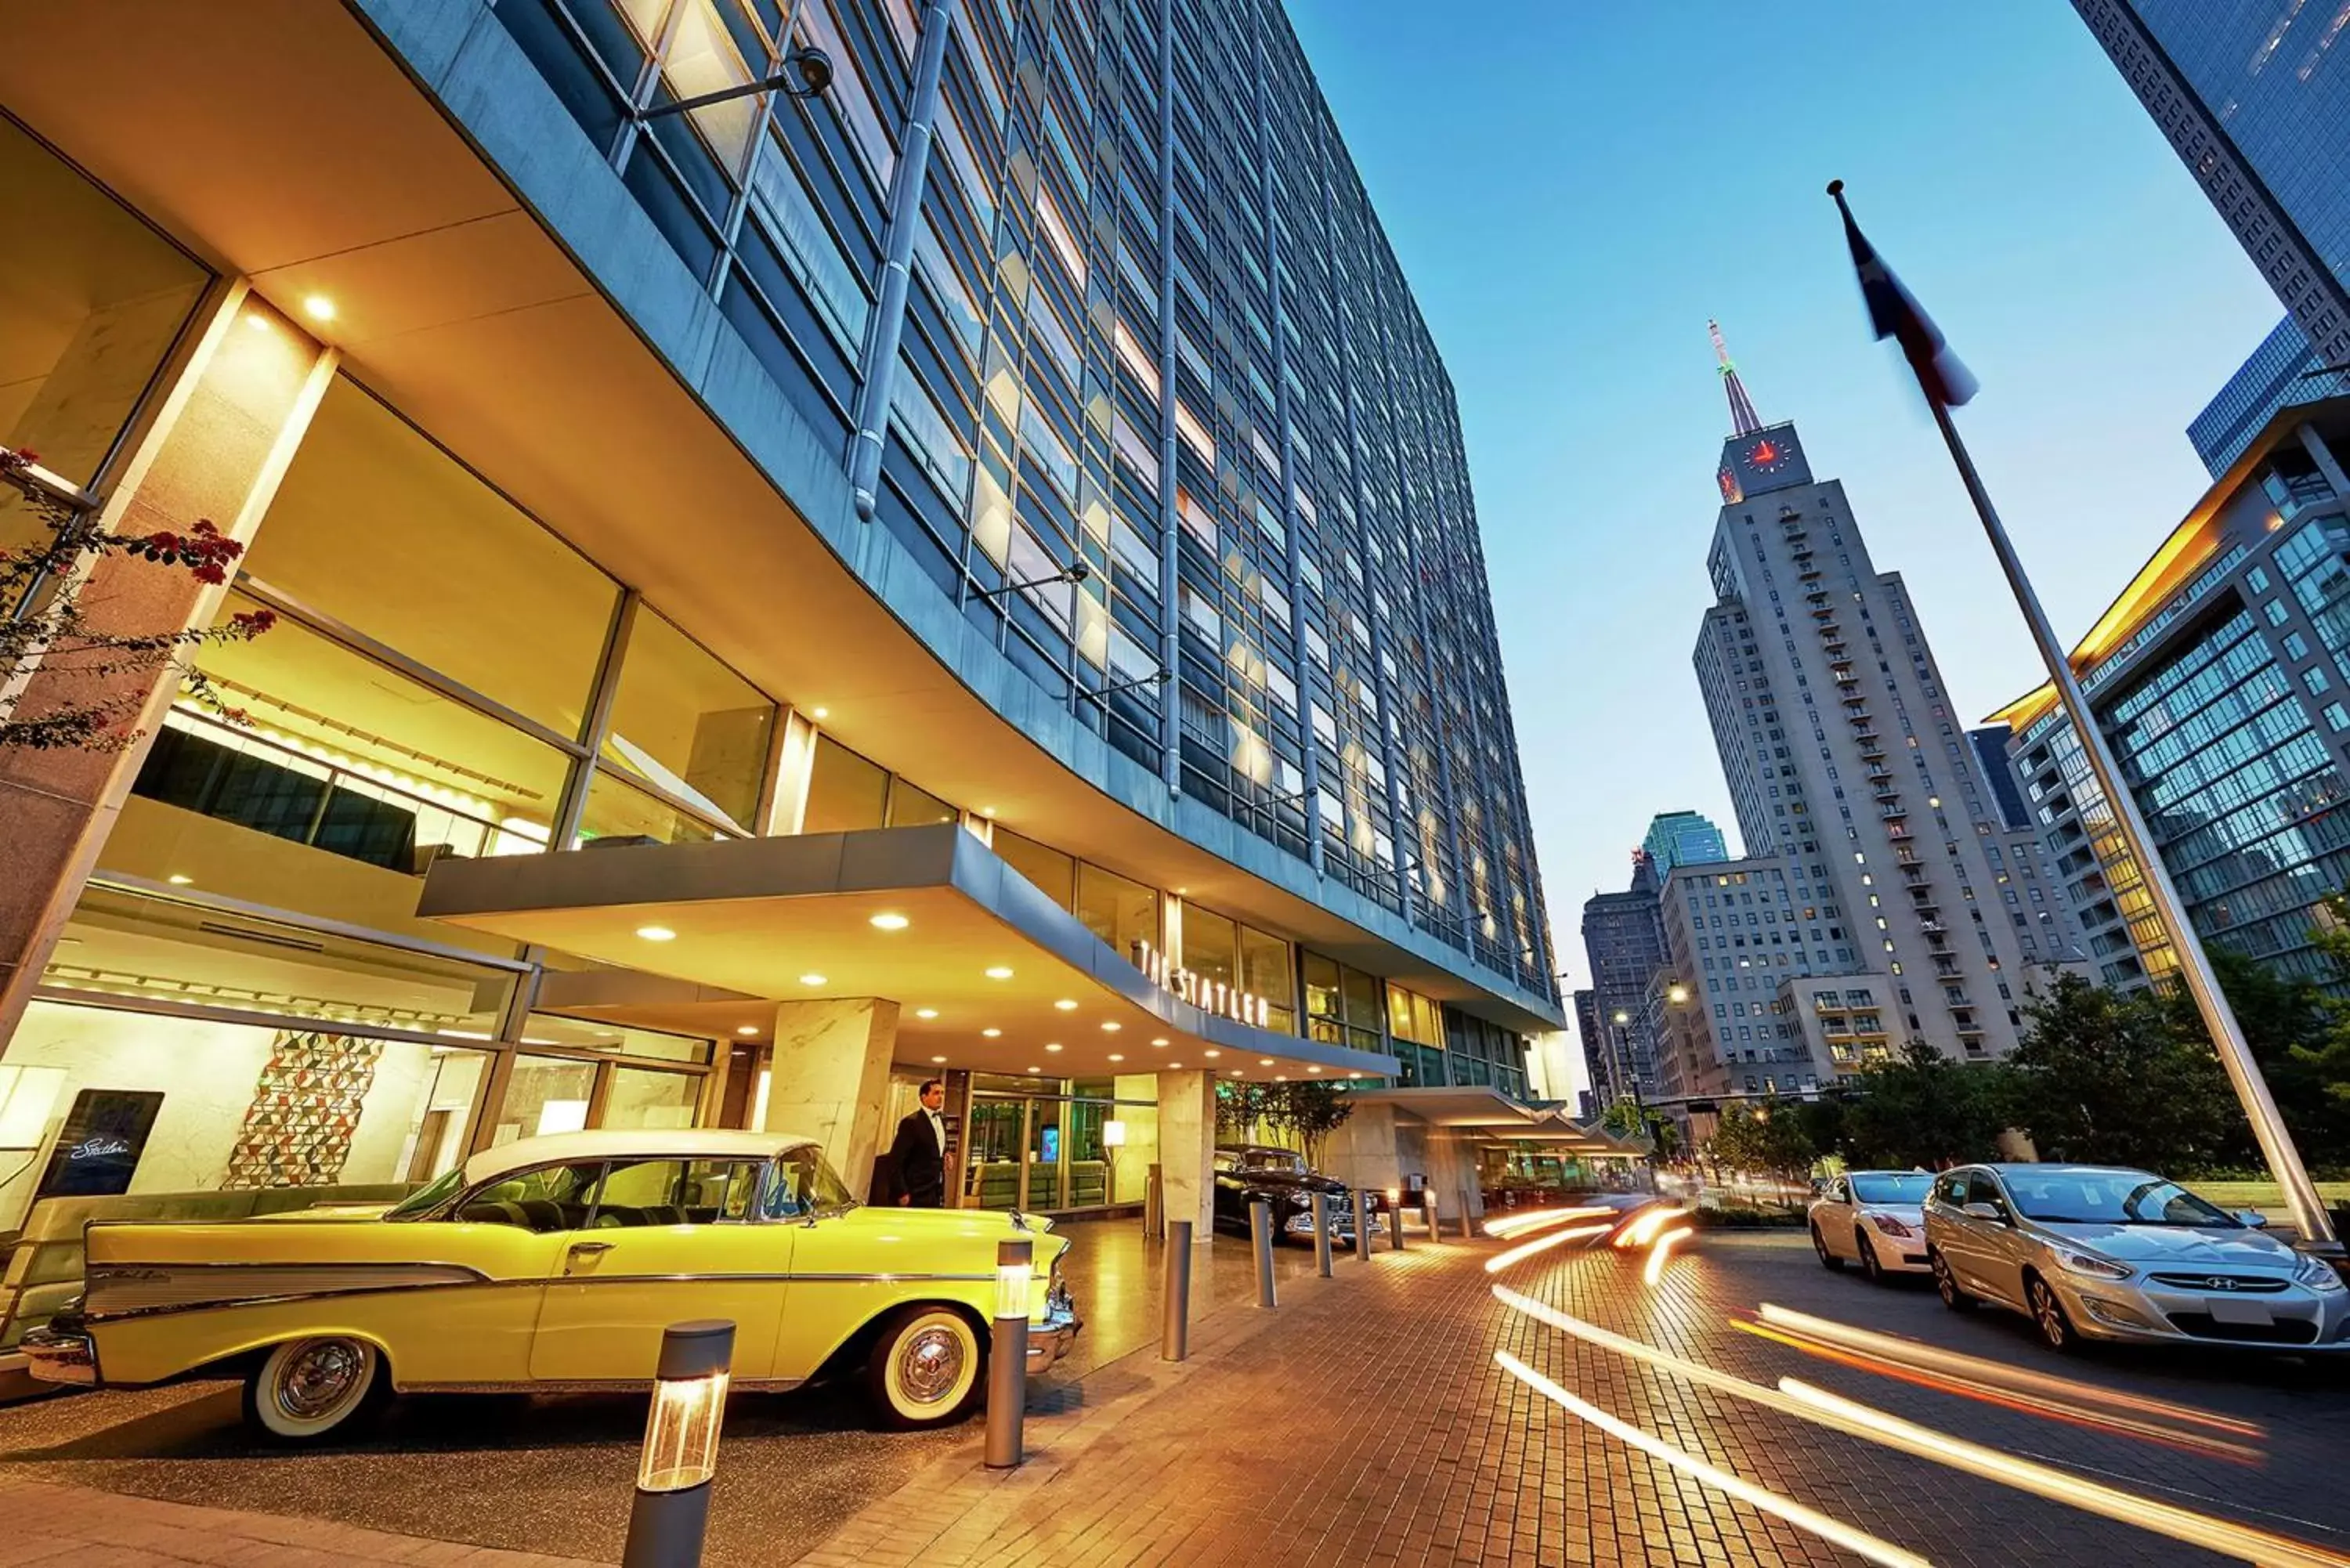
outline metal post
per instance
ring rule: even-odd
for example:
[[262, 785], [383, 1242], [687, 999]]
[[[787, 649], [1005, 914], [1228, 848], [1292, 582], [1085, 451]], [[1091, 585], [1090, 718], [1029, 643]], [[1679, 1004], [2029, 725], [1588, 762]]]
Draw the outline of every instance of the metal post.
[[1146, 1240], [1158, 1240], [1163, 1236], [1165, 1229], [1163, 1179], [1162, 1166], [1154, 1161], [1148, 1168], [1143, 1210], [1143, 1230]]
[[997, 1259], [997, 1296], [992, 1326], [984, 1461], [989, 1469], [1016, 1469], [1024, 1458], [1024, 1412], [1030, 1301], [1033, 1272], [1033, 1242], [1028, 1237], [999, 1241]]
[[1191, 1285], [1193, 1222], [1187, 1220], [1170, 1220], [1166, 1228], [1167, 1241], [1162, 1303], [1161, 1360], [1180, 1362], [1188, 1356], [1188, 1314]]
[[672, 1325], [664, 1332], [622, 1558], [624, 1568], [696, 1568], [702, 1555], [717, 1443], [726, 1395], [735, 1325], [724, 1321], [697, 1321]]
[[2129, 852], [2137, 860], [2155, 909], [2179, 960], [2181, 971], [2306, 1249], [2340, 1254], [2328, 1216], [2170, 877], [2078, 680], [1944, 405], [1929, 393], [1929, 407], [2087, 759]]
[[1311, 1196], [1311, 1209], [1318, 1275], [1323, 1278], [1333, 1277], [1332, 1235], [1329, 1222], [1328, 1196], [1326, 1192], [1315, 1191]]
[[1438, 1203], [1432, 1188], [1423, 1189], [1421, 1196], [1424, 1220], [1430, 1241], [1434, 1241], [1440, 1240]]
[[1368, 1262], [1372, 1255], [1372, 1226], [1374, 1215], [1371, 1189], [1364, 1189], [1356, 1190], [1355, 1236], [1357, 1254], [1359, 1261]]
[[1404, 1231], [1404, 1216], [1401, 1189], [1390, 1189], [1388, 1192], [1388, 1210], [1391, 1231], [1391, 1251], [1401, 1251], [1407, 1250]]
[[1251, 1231], [1257, 1284], [1257, 1305], [1270, 1310], [1277, 1305], [1274, 1271], [1272, 1209], [1268, 1199], [1259, 1198], [1252, 1200], [1250, 1208]]
[[1470, 1189], [1464, 1188], [1460, 1190], [1461, 1202], [1460, 1232], [1461, 1240], [1471, 1240], [1474, 1235], [1472, 1216], [1470, 1200], [1471, 1196]]

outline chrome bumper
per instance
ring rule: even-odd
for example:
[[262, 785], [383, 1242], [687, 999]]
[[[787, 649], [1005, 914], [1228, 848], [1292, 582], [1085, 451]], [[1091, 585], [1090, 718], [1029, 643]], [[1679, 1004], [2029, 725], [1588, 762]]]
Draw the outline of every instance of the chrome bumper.
[[1029, 1324], [1025, 1371], [1031, 1376], [1045, 1371], [1067, 1355], [1083, 1326], [1066, 1287], [1057, 1286], [1048, 1294], [1043, 1320]]
[[39, 1381], [83, 1386], [96, 1386], [99, 1380], [95, 1346], [86, 1334], [64, 1333], [45, 1326], [28, 1333], [18, 1346], [26, 1358], [26, 1371]]

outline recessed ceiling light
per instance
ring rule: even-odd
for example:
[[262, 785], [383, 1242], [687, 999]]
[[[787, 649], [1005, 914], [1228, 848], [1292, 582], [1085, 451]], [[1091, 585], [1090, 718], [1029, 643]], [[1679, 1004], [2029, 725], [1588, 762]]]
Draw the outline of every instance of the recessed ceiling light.
[[996, 815], [996, 808], [993, 805], [983, 805], [979, 810], [979, 815], [985, 818], [993, 818]]
[[314, 294], [306, 297], [303, 303], [303, 310], [313, 319], [322, 323], [334, 321], [338, 311], [333, 300], [322, 295]]
[[1042, 1068], [1037, 1065], [1032, 1064], [1025, 1071], [1031, 1075], [1035, 1075], [1041, 1074]]
[[1347, 1075], [1351, 1079], [1359, 1079], [1363, 1075], [1358, 1071], [1349, 1071]]
[[1155, 1047], [1167, 1047], [1170, 1042], [1165, 1037], [1154, 1037], [1150, 1044]]
[[991, 1039], [1000, 1037], [1002, 1032], [1000, 1028], [990, 1027], [982, 1031], [983, 1036]]
[[192, 884], [193, 878], [183, 874], [172, 874], [166, 878], [169, 884], [174, 886], [189, 886]]
[[828, 708], [819, 706], [809, 710], [811, 716], [816, 720], [821, 721], [828, 718]]
[[1221, 1051], [1211, 1049], [1203, 1053], [1204, 1057], [1208, 1059], [1215, 1059], [1220, 1056]]
[[820, 973], [804, 973], [798, 977], [799, 983], [810, 987], [819, 987], [827, 983], [827, 977]]
[[894, 912], [881, 912], [869, 917], [868, 923], [875, 929], [886, 931], [898, 931], [907, 929], [910, 922], [908, 917], [901, 913]]
[[1229, 1070], [1230, 1075], [1237, 1076], [1242, 1075], [1242, 1069], [1238, 1068]]
[[650, 941], [662, 942], [673, 940], [677, 934], [673, 929], [657, 925], [649, 925], [636, 929], [635, 935], [640, 939]]
[[940, 1015], [935, 1008], [921, 1008], [915, 1011], [915, 1015], [918, 1019], [928, 1020], [935, 1019]]
[[1078, 1005], [1076, 1001], [1069, 999], [1058, 999], [1054, 1004], [1056, 1010], [1066, 1012], [1074, 1011]]
[[738, 1036], [749, 1037], [756, 1035], [759, 1032], [757, 1025], [743, 1025], [734, 1030]]
[[935, 1064], [941, 1064], [947, 1062], [948, 1058], [944, 1055], [933, 1055], [930, 1060]]
[[1116, 1063], [1120, 1062], [1126, 1059], [1122, 1054], [1111, 1053], [1107, 1058], [1110, 1062]]
[[1043, 1049], [1049, 1053], [1057, 1053], [1063, 1050], [1063, 1046], [1057, 1043], [1047, 1043]]
[[1179, 1062], [1170, 1062], [1168, 1065], [1170, 1070], [1180, 1070], [1183, 1064]]
[[1270, 1066], [1274, 1064], [1274, 1059], [1270, 1058], [1261, 1058], [1259, 1064], [1262, 1066]]
[[1106, 1033], [1117, 1033], [1121, 1030], [1122, 1024], [1115, 1021], [1105, 1021], [1100, 1025], [1101, 1030]]
[[1010, 967], [999, 965], [991, 967], [984, 971], [987, 979], [999, 981], [1008, 980], [1013, 977], [1014, 971]]
[[1188, 888], [1173, 888], [1173, 892], [1178, 896], [1186, 896], [1188, 893]]
[[1318, 1065], [1309, 1065], [1307, 1070], [1311, 1074], [1320, 1074], [1324, 1069]]
[[270, 322], [265, 315], [256, 310], [248, 313], [244, 317], [246, 325], [254, 330], [265, 332], [269, 329]]
[[1284, 1083], [1288, 1081], [1287, 1075], [1276, 1075], [1274, 1081], [1279, 1083]]

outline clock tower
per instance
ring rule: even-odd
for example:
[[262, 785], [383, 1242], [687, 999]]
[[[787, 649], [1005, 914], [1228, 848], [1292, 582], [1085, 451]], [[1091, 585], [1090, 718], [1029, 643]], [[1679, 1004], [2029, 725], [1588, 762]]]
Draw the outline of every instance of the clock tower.
[[1708, 321], [1732, 418], [1733, 431], [1726, 442], [1717, 477], [1725, 505], [1759, 493], [1812, 483], [1812, 475], [1793, 423], [1764, 427], [1730, 356], [1717, 322]]

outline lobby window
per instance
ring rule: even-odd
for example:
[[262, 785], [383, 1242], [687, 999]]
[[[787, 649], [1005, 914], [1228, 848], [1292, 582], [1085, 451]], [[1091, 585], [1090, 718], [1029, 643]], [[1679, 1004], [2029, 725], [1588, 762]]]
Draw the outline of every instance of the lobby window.
[[[42, 466], [79, 485], [96, 477], [189, 318], [209, 278], [209, 272], [10, 120], [0, 114], [0, 190], [5, 190], [10, 230], [18, 239], [0, 252], [0, 444], [35, 451]], [[0, 512], [0, 549], [26, 543], [19, 525], [32, 523], [12, 493]]]
[[1161, 946], [1159, 897], [1155, 890], [1089, 863], [1077, 867], [1076, 913], [1082, 923], [1116, 953], [1132, 962], [1139, 958], [1139, 946], [1146, 943], [1155, 949]]
[[1305, 994], [1308, 1036], [1315, 1040], [1369, 1052], [1384, 1051], [1381, 987], [1378, 978], [1308, 950], [1301, 952]]
[[993, 852], [1064, 911], [1075, 909], [1077, 862], [1073, 857], [999, 826], [993, 832]]
[[776, 714], [775, 704], [661, 617], [641, 607], [633, 619], [601, 753], [605, 764], [618, 764], [674, 803], [723, 829], [747, 833], [755, 816]]
[[807, 834], [858, 831], [884, 827], [919, 826], [961, 820], [955, 807], [845, 747], [826, 734], [818, 736], [810, 774], [801, 831]]

